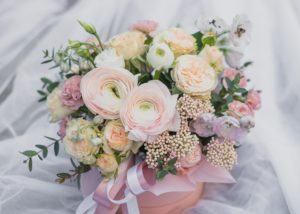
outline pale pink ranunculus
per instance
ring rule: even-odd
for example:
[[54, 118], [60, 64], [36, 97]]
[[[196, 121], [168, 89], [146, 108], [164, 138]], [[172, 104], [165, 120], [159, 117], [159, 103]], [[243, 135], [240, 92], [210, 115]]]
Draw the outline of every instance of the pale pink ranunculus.
[[184, 168], [190, 168], [195, 166], [200, 162], [201, 158], [201, 148], [199, 144], [196, 144], [193, 150], [184, 157], [182, 158], [178, 161], [181, 167]]
[[[235, 80], [233, 79], [237, 76], [236, 75], [240, 73], [240, 72], [236, 70], [231, 68], [228, 68], [224, 70], [223, 76], [229, 78], [231, 80]], [[247, 80], [242, 74], [241, 76], [241, 80], [240, 78], [239, 86], [242, 88], [246, 88], [247, 84]], [[226, 86], [226, 84], [225, 80], [223, 84], [225, 84]]]
[[260, 109], [261, 105], [261, 98], [259, 92], [255, 90], [250, 90], [248, 94], [246, 100], [247, 105], [251, 108], [251, 109], [256, 110]]
[[76, 110], [84, 104], [83, 101], [81, 94], [80, 89], [81, 76], [77, 75], [75, 75], [68, 79], [64, 82], [61, 94], [61, 97], [62, 103], [68, 107], [73, 110]]
[[253, 116], [253, 112], [252, 109], [249, 108], [248, 105], [239, 101], [234, 101], [232, 102], [228, 105], [230, 113], [229, 111], [230, 116], [231, 115], [238, 118], [245, 116]]
[[149, 34], [150, 33], [156, 31], [157, 28], [159, 24], [158, 23], [158, 22], [150, 20], [141, 20], [143, 21], [139, 21], [133, 24], [130, 28], [130, 30], [134, 30], [141, 31], [141, 32]]
[[176, 109], [177, 95], [171, 95], [167, 87], [161, 82], [157, 80], [153, 80], [143, 84], [136, 88], [131, 92], [126, 100], [123, 104], [120, 110], [120, 118], [125, 127], [125, 131], [129, 131], [129, 139], [137, 141], [145, 141], [149, 140], [155, 136], [167, 130], [177, 131], [172, 129], [178, 128], [178, 124], [176, 124], [181, 122], [173, 119], [179, 115], [176, 113]]
[[81, 85], [81, 91], [84, 102], [88, 109], [94, 113], [97, 113], [105, 119], [115, 119], [119, 118], [119, 111], [123, 102], [131, 90], [136, 87], [137, 81], [133, 74], [129, 71], [125, 69], [120, 68], [116, 69], [110, 68], [96, 68], [88, 73], [82, 78]]

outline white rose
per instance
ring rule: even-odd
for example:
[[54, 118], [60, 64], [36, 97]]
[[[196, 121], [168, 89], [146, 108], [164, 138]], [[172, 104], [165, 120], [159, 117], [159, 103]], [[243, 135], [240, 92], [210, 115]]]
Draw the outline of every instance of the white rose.
[[61, 88], [57, 87], [49, 94], [47, 98], [46, 105], [48, 109], [51, 114], [51, 118], [50, 122], [56, 122], [62, 119], [73, 112], [73, 110], [72, 110], [63, 104], [60, 97], [61, 97], [61, 92], [62, 92]]
[[99, 146], [93, 144], [93, 139], [97, 139], [97, 134], [94, 128], [94, 124], [91, 122], [80, 118], [78, 119], [73, 119], [68, 122], [68, 124], [65, 137], [64, 136], [63, 141], [65, 148], [66, 152], [73, 157], [77, 159], [77, 160], [86, 164], [91, 164], [95, 163], [96, 159], [93, 155], [98, 152]]
[[110, 39], [109, 42], [110, 47], [114, 48], [119, 56], [121, 56], [126, 60], [136, 57], [145, 53], [146, 49], [144, 43], [146, 39], [146, 35], [143, 33], [136, 31], [130, 31], [115, 36]]
[[122, 56], [118, 56], [115, 49], [111, 48], [107, 49], [106, 49], [96, 56], [95, 60], [94, 61], [96, 65], [96, 67], [107, 67], [124, 68], [125, 66], [124, 58]]
[[147, 60], [153, 68], [158, 69], [164, 68], [167, 69], [171, 66], [174, 60], [174, 55], [169, 46], [164, 43], [158, 43], [151, 46], [147, 54]]
[[193, 95], [205, 95], [209, 93], [216, 88], [217, 84], [217, 75], [214, 69], [203, 59], [199, 56], [193, 55], [184, 55], [177, 58], [175, 68], [171, 72], [172, 79], [176, 82], [176, 87], [180, 90], [188, 94]]

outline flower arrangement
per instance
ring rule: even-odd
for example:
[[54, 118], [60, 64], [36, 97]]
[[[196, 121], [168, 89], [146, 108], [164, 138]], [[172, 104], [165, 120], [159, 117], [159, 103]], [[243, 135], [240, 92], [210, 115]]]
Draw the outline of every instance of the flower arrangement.
[[[254, 115], [261, 105], [260, 92], [248, 86], [250, 81], [246, 75], [246, 69], [252, 62], [241, 63], [244, 49], [250, 40], [251, 24], [245, 15], [237, 15], [230, 28], [223, 19], [216, 17], [201, 17], [196, 22], [197, 31], [191, 34], [180, 28], [160, 29], [158, 23], [151, 21], [141, 21], [131, 26], [129, 31], [114, 36], [104, 43], [93, 25], [79, 21], [84, 30], [92, 36], [85, 41], [69, 40], [67, 47], [52, 51], [44, 50], [44, 63], [53, 63], [52, 69], [57, 69], [59, 75], [55, 81], [42, 77], [43, 87], [38, 92], [41, 96], [40, 102], [45, 101], [51, 116], [50, 122], [59, 123], [58, 138], [46, 137], [52, 142], [48, 145], [36, 145], [38, 150], [28, 150], [21, 153], [28, 158], [23, 162], [28, 164], [30, 172], [33, 167], [33, 159], [37, 157], [42, 160], [47, 157], [49, 149], [52, 145], [57, 156], [61, 142], [69, 155], [74, 169], [57, 174], [57, 182], [61, 183], [67, 180], [80, 180], [80, 176], [92, 168], [97, 169], [104, 179], [107, 188], [113, 186], [119, 177], [123, 178], [123, 184], [132, 192], [152, 191], [158, 195], [165, 192], [170, 192], [173, 188], [160, 188], [165, 180], [171, 180], [178, 176], [176, 191], [191, 191], [187, 185], [180, 184], [188, 179], [190, 183], [205, 182], [231, 182], [235, 180], [228, 173], [237, 163], [237, 150], [242, 140], [254, 125]], [[148, 183], [148, 188], [142, 188], [138, 181], [130, 178], [140, 171], [151, 171], [144, 180], [148, 181], [152, 175], [157, 181]]]

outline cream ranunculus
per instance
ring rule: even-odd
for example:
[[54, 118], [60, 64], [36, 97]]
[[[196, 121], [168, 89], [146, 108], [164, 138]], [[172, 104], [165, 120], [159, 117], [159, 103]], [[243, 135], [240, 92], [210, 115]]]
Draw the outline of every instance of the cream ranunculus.
[[63, 104], [61, 98], [62, 89], [58, 87], [57, 87], [48, 95], [46, 103], [47, 107], [51, 114], [51, 118], [50, 122], [56, 122], [62, 119], [66, 116], [70, 114], [74, 111]]
[[96, 130], [94, 128], [94, 124], [91, 122], [80, 118], [78, 119], [73, 119], [68, 122], [68, 124], [65, 137], [64, 136], [63, 141], [65, 148], [66, 152], [79, 161], [84, 163], [87, 164], [91, 164], [95, 163], [96, 159], [93, 155], [98, 152], [99, 146], [97, 146], [92, 143], [93, 139], [99, 138], [97, 136]]
[[130, 91], [137, 85], [137, 80], [134, 75], [129, 72], [128, 70], [119, 68], [120, 69], [104, 68], [98, 68], [91, 71], [84, 76], [81, 81], [81, 91], [83, 100], [85, 104], [89, 110], [100, 115], [105, 119], [115, 119], [119, 118], [119, 111], [123, 101], [127, 96]]
[[128, 139], [128, 135], [125, 131], [125, 129], [121, 121], [119, 120], [110, 120], [106, 125], [104, 129], [104, 143], [107, 143], [110, 148], [117, 151], [127, 151], [131, 148], [132, 144], [132, 141]]
[[114, 173], [118, 168], [118, 164], [116, 159], [114, 155], [112, 154], [101, 154], [100, 157], [98, 157], [96, 161], [96, 165], [104, 175], [108, 175]]
[[183, 30], [184, 29], [178, 28], [169, 28], [169, 29], [159, 32], [154, 38], [153, 42], [156, 43], [164, 42], [169, 45], [176, 57], [181, 55], [186, 54], [194, 53], [196, 50], [196, 41], [194, 37]]
[[171, 72], [172, 78], [176, 83], [176, 87], [180, 90], [188, 94], [193, 95], [205, 95], [215, 89], [217, 82], [217, 75], [213, 68], [203, 59], [199, 56], [193, 55], [184, 55], [177, 58], [175, 68]]
[[137, 31], [131, 31], [123, 33], [122, 33], [115, 36], [110, 39], [109, 43], [110, 47], [114, 48], [119, 56], [121, 56], [125, 59], [128, 60], [128, 59], [136, 57], [145, 53], [146, 49], [144, 43], [146, 39], [146, 37], [144, 33]]
[[171, 95], [167, 87], [161, 82], [156, 80], [152, 80], [134, 89], [124, 103], [120, 111], [120, 117], [125, 127], [125, 130], [129, 132], [128, 138], [132, 140], [139, 141], [151, 141], [152, 137], [153, 137], [167, 130], [177, 131], [179, 127], [180, 120], [177, 119], [176, 109], [177, 95]]
[[167, 44], [163, 43], [157, 43], [153, 45], [152, 45], [149, 50], [147, 54], [147, 60], [153, 68], [158, 69], [164, 68], [167, 69], [171, 66], [174, 60], [174, 55], [173, 53]]
[[107, 49], [106, 49], [96, 56], [94, 61], [96, 65], [96, 67], [100, 68], [101, 67], [124, 68], [125, 66], [124, 58], [122, 56], [118, 56], [115, 49], [111, 48]]
[[224, 68], [224, 56], [222, 52], [215, 46], [212, 46], [206, 45], [202, 51], [201, 51], [199, 55], [207, 62], [211, 65], [210, 66], [214, 68], [216, 72], [220, 73]]

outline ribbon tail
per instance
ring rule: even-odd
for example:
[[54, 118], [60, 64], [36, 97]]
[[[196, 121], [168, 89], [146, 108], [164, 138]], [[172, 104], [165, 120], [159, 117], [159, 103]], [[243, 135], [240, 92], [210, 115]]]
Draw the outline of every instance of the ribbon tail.
[[[137, 198], [136, 196], [132, 197], [131, 199], [121, 206], [122, 208], [122, 213], [125, 214], [140, 214]], [[130, 193], [126, 188], [125, 194], [130, 194]]]
[[76, 214], [94, 214], [96, 209], [97, 204], [96, 203], [93, 199], [94, 192], [93, 192], [82, 201], [76, 210]]

